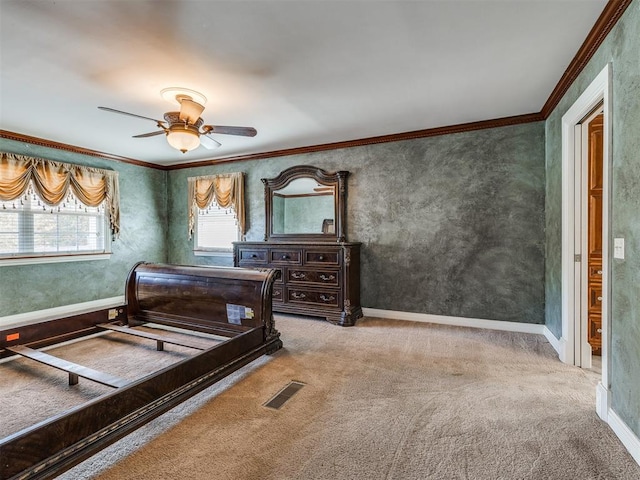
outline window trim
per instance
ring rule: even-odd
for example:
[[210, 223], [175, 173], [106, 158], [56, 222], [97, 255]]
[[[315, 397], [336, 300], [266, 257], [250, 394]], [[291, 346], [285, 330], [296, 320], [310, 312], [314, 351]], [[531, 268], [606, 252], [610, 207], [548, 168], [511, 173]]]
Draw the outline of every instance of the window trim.
[[223, 250], [219, 249], [215, 250], [202, 249], [194, 250], [193, 251], [194, 256], [213, 257], [220, 257], [229, 258], [233, 256], [233, 250], [232, 248], [228, 250], [227, 249]]
[[0, 258], [0, 267], [7, 266], [14, 266], [40, 264], [59, 263], [98, 260], [107, 260], [111, 258], [112, 252], [108, 251], [103, 253], [87, 253], [46, 255], [32, 256], [19, 256]]

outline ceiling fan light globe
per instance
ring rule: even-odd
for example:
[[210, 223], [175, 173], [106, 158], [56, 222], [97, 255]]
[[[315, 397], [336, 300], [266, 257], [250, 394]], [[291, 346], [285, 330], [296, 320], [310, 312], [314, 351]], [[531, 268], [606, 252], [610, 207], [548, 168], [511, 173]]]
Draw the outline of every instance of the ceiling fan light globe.
[[192, 150], [198, 147], [200, 144], [199, 132], [188, 125], [175, 125], [171, 127], [167, 133], [167, 140], [170, 146], [184, 153]]

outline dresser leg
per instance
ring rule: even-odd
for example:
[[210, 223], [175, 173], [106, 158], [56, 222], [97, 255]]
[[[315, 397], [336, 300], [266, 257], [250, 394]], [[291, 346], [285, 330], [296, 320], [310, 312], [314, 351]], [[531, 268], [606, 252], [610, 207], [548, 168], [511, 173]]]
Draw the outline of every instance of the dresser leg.
[[335, 320], [328, 318], [326, 319], [338, 325], [346, 327], [355, 325], [357, 320], [363, 316], [362, 309], [358, 307], [358, 309], [351, 311], [343, 311], [340, 316]]

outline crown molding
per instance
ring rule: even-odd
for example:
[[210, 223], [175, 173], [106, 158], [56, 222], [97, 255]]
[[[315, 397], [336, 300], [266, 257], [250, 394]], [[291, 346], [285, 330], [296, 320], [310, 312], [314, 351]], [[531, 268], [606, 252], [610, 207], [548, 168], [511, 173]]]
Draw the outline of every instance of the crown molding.
[[135, 159], [112, 154], [98, 151], [41, 138], [4, 130], [0, 130], [0, 138], [17, 141], [49, 148], [67, 151], [73, 153], [103, 158], [108, 160], [156, 169], [165, 170], [167, 167]]
[[609, 0], [603, 11], [587, 36], [585, 40], [565, 71], [558, 83], [548, 98], [541, 111], [544, 118], [546, 120], [558, 104], [564, 95], [593, 56], [598, 48], [623, 14], [628, 6], [634, 1], [632, 0]]
[[0, 130], [0, 138], [4, 138], [67, 151], [160, 170], [173, 170], [214, 165], [225, 163], [263, 159], [324, 151], [336, 149], [444, 135], [546, 120], [620, 18], [633, 0], [609, 0], [601, 14], [544, 105], [540, 112], [482, 121], [380, 136], [354, 140], [330, 143], [235, 156], [170, 165], [166, 166], [88, 149], [4, 130]]
[[130, 164], [162, 170], [174, 170], [214, 165], [225, 163], [273, 158], [278, 157], [311, 153], [346, 148], [429, 137], [468, 132], [477, 130], [509, 126], [545, 120], [540, 113], [526, 114], [501, 118], [414, 131], [331, 143], [286, 149], [236, 156], [190, 162], [171, 165], [160, 165], [83, 148], [4, 130], [0, 130], [0, 138], [4, 138], [81, 154], [99, 157]]
[[533, 113], [521, 115], [455, 125], [373, 137], [354, 140], [330, 143], [251, 154], [208, 160], [203, 160], [187, 163], [171, 165], [164, 167], [168, 170], [172, 170], [215, 165], [223, 163], [265, 159], [286, 156], [304, 154], [346, 148], [429, 137], [507, 126], [534, 122], [543, 120], [541, 113]]

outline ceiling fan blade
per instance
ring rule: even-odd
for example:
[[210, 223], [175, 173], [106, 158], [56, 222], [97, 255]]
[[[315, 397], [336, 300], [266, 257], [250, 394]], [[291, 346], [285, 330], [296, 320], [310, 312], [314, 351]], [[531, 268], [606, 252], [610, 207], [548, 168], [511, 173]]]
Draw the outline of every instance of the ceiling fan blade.
[[163, 121], [144, 116], [139, 115], [122, 111], [107, 107], [99, 106], [98, 107], [99, 109], [110, 112], [140, 118], [150, 120], [160, 124], [164, 123]]
[[202, 127], [205, 133], [209, 133], [222, 134], [243, 136], [254, 137], [257, 133], [256, 129], [251, 127], [225, 126], [210, 125], [206, 125]]
[[217, 141], [211, 137], [206, 134], [202, 134], [200, 137], [201, 145], [208, 149], [213, 149], [217, 148], [221, 146], [221, 143]]
[[158, 131], [142, 134], [132, 136], [132, 138], [144, 138], [165, 134], [165, 131], [161, 130], [159, 131]]

